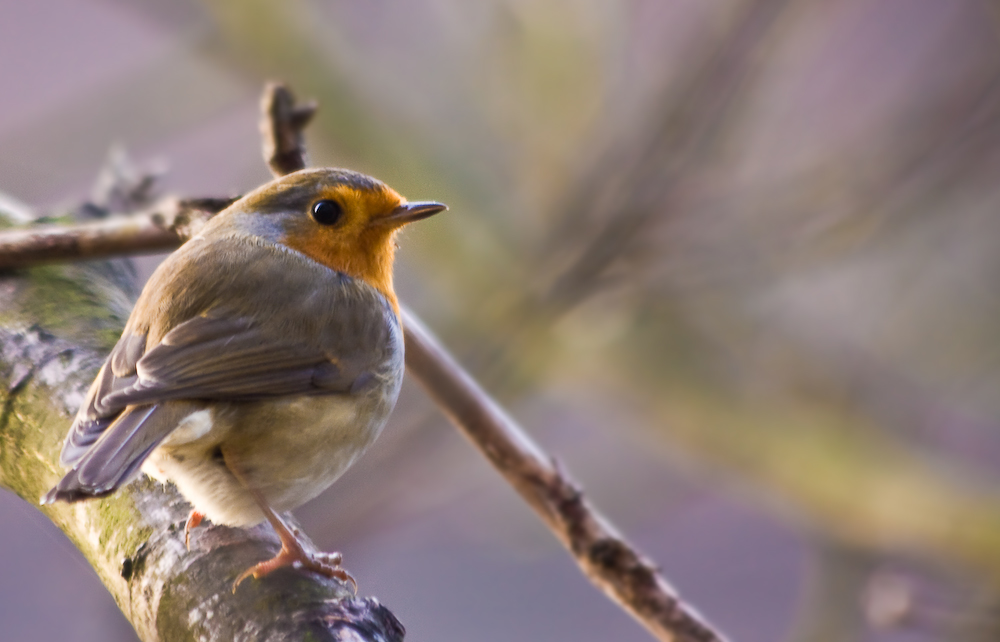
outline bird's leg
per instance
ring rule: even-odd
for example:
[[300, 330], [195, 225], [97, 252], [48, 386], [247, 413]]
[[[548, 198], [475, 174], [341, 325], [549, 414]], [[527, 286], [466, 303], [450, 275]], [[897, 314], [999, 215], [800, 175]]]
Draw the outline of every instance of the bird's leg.
[[328, 577], [332, 577], [351, 584], [355, 591], [357, 587], [356, 581], [348, 572], [339, 567], [343, 557], [338, 553], [323, 553], [308, 551], [294, 533], [274, 511], [264, 503], [258, 501], [265, 515], [279, 537], [282, 546], [277, 555], [269, 560], [256, 564], [242, 573], [235, 581], [233, 587], [234, 592], [240, 583], [249, 576], [259, 579], [280, 568], [288, 566], [299, 569], [306, 569]]
[[190, 551], [190, 531], [200, 525], [206, 515], [196, 510], [192, 510], [185, 524], [184, 532], [185, 544], [186, 548]]
[[304, 569], [351, 584], [356, 593], [357, 587], [355, 579], [346, 571], [339, 567], [342, 560], [340, 553], [324, 553], [307, 550], [297, 536], [297, 530], [290, 528], [270, 506], [259, 492], [247, 484], [240, 474], [236, 472], [227, 463], [227, 467], [251, 494], [278, 536], [281, 543], [281, 549], [275, 557], [255, 565], [243, 572], [235, 581], [233, 585], [234, 593], [242, 581], [252, 575], [255, 579], [259, 579], [280, 568], [288, 566], [298, 569]]

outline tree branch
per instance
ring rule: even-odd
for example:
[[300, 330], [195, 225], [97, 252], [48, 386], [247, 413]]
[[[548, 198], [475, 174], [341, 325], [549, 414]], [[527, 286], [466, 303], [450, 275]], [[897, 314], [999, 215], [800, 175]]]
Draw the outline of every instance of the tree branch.
[[[716, 642], [724, 638], [682, 602], [657, 571], [655, 565], [632, 548], [587, 501], [554, 460], [543, 452], [479, 385], [462, 369], [411, 311], [404, 309], [407, 370], [423, 384], [442, 410], [535, 509], [594, 585], [625, 609], [660, 640], [675, 642]], [[136, 252], [125, 243], [104, 243], [94, 240], [117, 231], [106, 222], [49, 230], [42, 235], [20, 234], [16, 237], [0, 233], [0, 266], [13, 267], [45, 260], [52, 261], [102, 257], [125, 251]], [[277, 176], [306, 166], [301, 130], [315, 108], [296, 108], [286, 87], [274, 83], [267, 87], [262, 104], [264, 110], [265, 158]], [[188, 229], [166, 225], [145, 225], [143, 242], [160, 248], [178, 245]], [[73, 242], [86, 237], [88, 242]]]
[[26, 267], [47, 263], [159, 252], [176, 248], [186, 239], [194, 235], [209, 218], [235, 201], [231, 198], [209, 198], [205, 199], [164, 199], [145, 211], [133, 214], [113, 216], [88, 223], [71, 226], [39, 226], [5, 231], [0, 239], [0, 270]]
[[447, 416], [475, 445], [539, 515], [552, 532], [569, 551], [582, 571], [595, 586], [627, 611], [659, 639], [681, 642], [710, 642], [724, 639], [695, 612], [684, 604], [658, 572], [654, 564], [631, 547], [588, 502], [579, 488], [569, 480], [556, 460], [545, 454], [517, 424], [446, 351], [414, 313], [403, 308], [407, 371], [418, 379]]

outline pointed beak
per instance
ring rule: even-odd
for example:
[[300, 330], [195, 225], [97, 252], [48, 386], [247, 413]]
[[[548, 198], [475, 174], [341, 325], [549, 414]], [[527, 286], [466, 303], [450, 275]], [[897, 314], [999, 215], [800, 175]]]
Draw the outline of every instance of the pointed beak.
[[394, 227], [400, 226], [429, 217], [435, 214], [448, 209], [447, 206], [441, 203], [430, 201], [420, 201], [416, 202], [408, 202], [400, 205], [393, 210], [386, 216], [378, 220], [379, 223], [389, 224]]

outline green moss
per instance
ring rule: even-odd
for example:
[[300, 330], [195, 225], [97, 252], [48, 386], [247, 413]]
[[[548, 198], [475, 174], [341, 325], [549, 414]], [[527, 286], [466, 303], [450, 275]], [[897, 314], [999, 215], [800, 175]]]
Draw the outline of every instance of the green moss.
[[34, 504], [42, 493], [47, 480], [52, 479], [52, 473], [35, 454], [41, 445], [56, 438], [58, 432], [65, 429], [65, 425], [50, 425], [48, 407], [33, 385], [29, 385], [14, 392], [6, 392], [0, 410], [0, 466], [3, 472], [3, 484], [21, 497]]
[[180, 642], [195, 639], [195, 627], [188, 628], [181, 618], [171, 616], [179, 611], [184, 606], [183, 600], [177, 597], [169, 587], [163, 593], [159, 601], [156, 621], [158, 634], [160, 639]]
[[[57, 480], [63, 471], [56, 464], [63, 437], [69, 425], [69, 417], [58, 411], [59, 401], [54, 401], [48, 386], [33, 381], [11, 393], [5, 384], [0, 386], [0, 480], [4, 486], [36, 507], [38, 500]], [[111, 558], [134, 557], [136, 552], [152, 535], [151, 528], [139, 526], [142, 522], [134, 503], [128, 493], [118, 493], [106, 499], [93, 502], [91, 510], [96, 510], [102, 527], [100, 544]], [[65, 524], [71, 522], [70, 507], [64, 503], [42, 509], [48, 516], [59, 524], [76, 541], [73, 530], [65, 528]], [[84, 542], [75, 541], [85, 552], [89, 548]]]
[[[100, 538], [100, 545], [115, 558], [122, 559], [126, 557], [137, 558], [139, 549], [153, 536], [153, 529], [141, 525], [142, 520], [133, 500], [129, 493], [120, 491], [96, 502], [99, 520], [103, 528]], [[114, 547], [109, 551], [109, 545]]]
[[37, 324], [56, 334], [78, 342], [87, 347], [107, 351], [112, 348], [120, 335], [125, 320], [120, 311], [109, 305], [108, 288], [97, 275], [82, 269], [69, 269], [63, 266], [41, 266], [25, 271], [26, 287], [22, 289], [31, 295], [21, 296], [17, 306], [22, 324]]

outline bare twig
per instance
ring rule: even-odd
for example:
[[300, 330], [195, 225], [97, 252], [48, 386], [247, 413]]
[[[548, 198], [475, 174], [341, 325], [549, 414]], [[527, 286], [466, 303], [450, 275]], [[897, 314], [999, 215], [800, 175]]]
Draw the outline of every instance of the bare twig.
[[5, 231], [0, 238], [0, 270], [54, 262], [101, 258], [120, 255], [149, 253], [174, 249], [198, 230], [210, 217], [230, 204], [234, 199], [165, 199], [146, 212], [125, 216], [115, 216], [91, 222], [68, 226], [32, 227]]
[[262, 117], [260, 123], [263, 145], [264, 160], [277, 177], [305, 168], [308, 163], [302, 132], [315, 113], [317, 106], [315, 102], [296, 104], [293, 94], [283, 83], [267, 83], [261, 101]]
[[[674, 642], [713, 642], [724, 638], [681, 600], [657, 571], [655, 565], [632, 548], [589, 503], [552, 458], [543, 452], [458, 363], [454, 360], [412, 312], [404, 309], [407, 366], [447, 415], [527, 501], [570, 552], [587, 577], [610, 598], [622, 606], [660, 640]], [[91, 239], [86, 243], [47, 243], [47, 237], [20, 236], [18, 244], [6, 243], [6, 234], [0, 234], [0, 254], [4, 255], [2, 266], [13, 267], [31, 262], [80, 259], [135, 252], [136, 246], [125, 243], [104, 243], [93, 240], [104, 235], [114, 236], [121, 228], [91, 225], [63, 229], [66, 238], [84, 235]], [[264, 126], [266, 155], [273, 172], [279, 175], [305, 167], [305, 158], [301, 140], [302, 117], [293, 104], [286, 102], [287, 89], [280, 85], [268, 85], [263, 102], [269, 122]], [[161, 231], [158, 240], [173, 239], [173, 245], [179, 244], [184, 230]], [[280, 150], [278, 162], [270, 160], [276, 156], [271, 150]], [[118, 226], [127, 226], [125, 220], [116, 219]]]
[[535, 510], [564, 546], [569, 550], [584, 573], [596, 586], [630, 613], [659, 639], [681, 642], [709, 642], [723, 639], [698, 614], [682, 603], [651, 562], [633, 549], [584, 498], [580, 489], [568, 479], [556, 461], [542, 451], [518, 425], [455, 361], [411, 311], [403, 309], [407, 368], [424, 386], [431, 396], [448, 416]]

